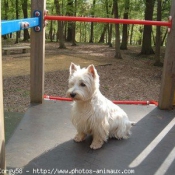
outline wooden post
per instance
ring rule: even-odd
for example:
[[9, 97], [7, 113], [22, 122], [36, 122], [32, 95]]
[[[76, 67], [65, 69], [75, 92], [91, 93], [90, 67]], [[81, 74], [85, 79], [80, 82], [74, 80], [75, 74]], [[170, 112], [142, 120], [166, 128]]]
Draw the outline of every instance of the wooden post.
[[[44, 21], [42, 16], [41, 23], [41, 30], [38, 32], [34, 31], [34, 29], [31, 29], [31, 51], [30, 70], [30, 79], [31, 83], [30, 88], [30, 99], [31, 103], [42, 103], [43, 99], [44, 91], [44, 69], [45, 51], [45, 29], [43, 28], [44, 24], [43, 25]], [[31, 3], [31, 14], [33, 17], [34, 11], [38, 10], [42, 13], [40, 14], [44, 16], [44, 12], [46, 3], [46, 0], [32, 0]]]
[[3, 171], [5, 170], [5, 138], [4, 133], [5, 135], [4, 130], [4, 119], [3, 102], [3, 89], [2, 72], [2, 54], [1, 37], [1, 1], [0, 4], [0, 170], [1, 170], [0, 174], [3, 175], [4, 175]]
[[160, 109], [171, 109], [173, 105], [173, 101], [175, 86], [175, 9], [175, 1], [172, 1], [171, 7], [171, 11], [170, 15], [172, 16], [172, 27], [170, 32], [168, 35], [166, 49], [165, 55], [163, 72], [162, 79], [160, 94], [159, 99], [159, 105], [158, 105]]

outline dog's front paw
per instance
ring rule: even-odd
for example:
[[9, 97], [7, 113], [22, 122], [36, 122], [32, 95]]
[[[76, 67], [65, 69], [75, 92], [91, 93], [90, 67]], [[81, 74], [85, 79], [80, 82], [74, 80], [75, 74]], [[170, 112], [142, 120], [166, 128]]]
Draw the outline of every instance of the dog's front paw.
[[80, 134], [78, 133], [74, 138], [75, 143], [76, 142], [80, 142], [84, 140], [86, 136], [85, 134]]
[[91, 145], [90, 146], [91, 149], [98, 149], [102, 147], [103, 143], [103, 141], [93, 141]]

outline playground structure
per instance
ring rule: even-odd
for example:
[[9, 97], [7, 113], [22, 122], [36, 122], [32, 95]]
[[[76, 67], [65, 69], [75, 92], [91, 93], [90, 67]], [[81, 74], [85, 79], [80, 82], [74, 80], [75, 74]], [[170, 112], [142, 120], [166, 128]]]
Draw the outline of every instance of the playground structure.
[[[166, 26], [170, 29], [168, 36], [165, 56], [161, 88], [160, 92], [160, 96], [158, 106], [161, 109], [171, 109], [173, 105], [174, 96], [175, 90], [175, 54], [174, 50], [175, 40], [175, 11], [173, 10], [175, 7], [175, 1], [172, 1], [171, 11], [172, 21], [170, 17], [169, 22], [159, 21], [155, 21], [133, 20], [129, 20], [102, 18], [95, 18], [75, 17], [55, 16], [51, 16], [47, 15], [45, 9], [46, 1], [32, 0], [31, 7], [32, 18], [19, 20], [9, 21], [5, 21], [1, 22], [2, 35], [13, 32], [25, 29], [26, 28], [33, 28], [31, 31], [31, 60], [30, 58], [31, 74], [30, 97], [31, 103], [43, 103], [45, 107], [46, 103], [42, 100], [44, 100], [44, 70], [45, 48], [45, 30], [44, 28], [45, 24], [45, 20], [58, 20], [77, 21], [96, 22], [115, 23], [134, 24], [153, 25]], [[0, 105], [0, 148], [1, 152], [0, 157], [0, 169], [5, 169], [5, 147], [4, 134], [3, 103], [3, 90], [1, 85], [0, 87], [0, 98], [1, 96]], [[2, 86], [2, 59], [0, 59], [0, 83]], [[152, 107], [148, 107], [150, 111], [151, 113]], [[58, 103], [61, 107], [63, 105], [58, 102]], [[148, 104], [148, 102], [144, 102], [144, 104]], [[0, 48], [1, 46], [1, 40], [0, 42]], [[65, 115], [69, 115], [66, 112]], [[169, 115], [168, 112], [165, 114]], [[154, 102], [153, 104], [158, 104]], [[129, 104], [128, 102], [124, 104]], [[131, 107], [128, 108], [131, 110]], [[42, 121], [41, 117], [39, 117]], [[18, 138], [17, 136], [14, 138]], [[66, 104], [66, 102], [63, 103]], [[135, 103], [133, 102], [131, 104]], [[174, 154], [174, 148], [173, 151]]]

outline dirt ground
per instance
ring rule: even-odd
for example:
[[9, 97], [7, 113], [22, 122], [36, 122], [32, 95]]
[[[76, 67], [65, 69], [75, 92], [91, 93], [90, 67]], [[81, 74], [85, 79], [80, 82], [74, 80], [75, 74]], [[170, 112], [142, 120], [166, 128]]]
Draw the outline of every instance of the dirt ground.
[[[111, 100], [158, 100], [162, 72], [162, 68], [156, 67], [153, 66], [154, 60], [154, 56], [138, 56], [140, 49], [139, 47], [131, 47], [126, 51], [122, 51], [123, 60], [114, 59], [114, 48], [110, 48], [106, 45], [98, 44], [78, 44], [78, 46], [72, 46], [67, 43], [67, 49], [58, 49], [58, 43], [46, 43], [45, 73], [45, 94], [56, 96], [65, 96], [67, 88], [67, 81], [69, 73], [68, 71], [70, 63], [73, 62], [80, 65], [81, 67], [85, 67], [91, 64], [95, 65], [100, 76], [101, 92]], [[30, 95], [30, 53], [22, 54], [18, 51], [12, 51], [10, 55], [3, 55], [3, 75], [4, 79], [3, 83], [4, 87], [4, 105], [5, 111], [16, 112], [24, 112], [29, 105], [30, 101], [29, 97]], [[28, 46], [28, 43], [24, 44]], [[162, 53], [163, 58], [164, 53]]]

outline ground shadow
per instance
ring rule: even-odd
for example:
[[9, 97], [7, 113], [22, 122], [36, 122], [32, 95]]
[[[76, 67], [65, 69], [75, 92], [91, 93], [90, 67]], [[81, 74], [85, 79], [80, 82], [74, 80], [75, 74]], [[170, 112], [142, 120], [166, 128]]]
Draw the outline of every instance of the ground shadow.
[[[146, 116], [138, 116], [141, 114], [136, 114], [135, 118], [138, 122], [132, 129], [132, 136], [127, 140], [120, 140], [110, 139], [101, 149], [97, 150], [93, 150], [89, 148], [90, 144], [92, 140], [92, 137], [88, 137], [84, 142], [80, 143], [75, 143], [72, 139], [56, 145], [52, 148], [44, 152], [40, 155], [29, 162], [23, 169], [23, 174], [58, 174], [62, 172], [62, 174], [111, 174], [113, 171], [113, 174], [126, 174], [145, 175], [158, 173], [161, 174], [165, 174], [169, 175], [175, 173], [175, 167], [172, 165], [175, 164], [175, 155], [170, 155], [175, 147], [175, 141], [174, 137], [175, 133], [175, 122], [174, 118], [175, 114], [175, 111], [162, 111], [154, 107], [151, 112], [147, 113]], [[124, 110], [130, 115], [132, 115], [137, 112], [136, 108], [140, 108], [139, 106], [133, 106], [134, 111], [133, 109], [129, 114], [129, 110], [133, 107], [131, 105]], [[69, 138], [74, 136], [73, 135], [70, 128], [68, 128], [68, 132]], [[166, 172], [159, 173], [162, 169]], [[62, 132], [60, 137], [63, 137]], [[142, 108], [142, 109], [146, 109], [147, 107]]]

